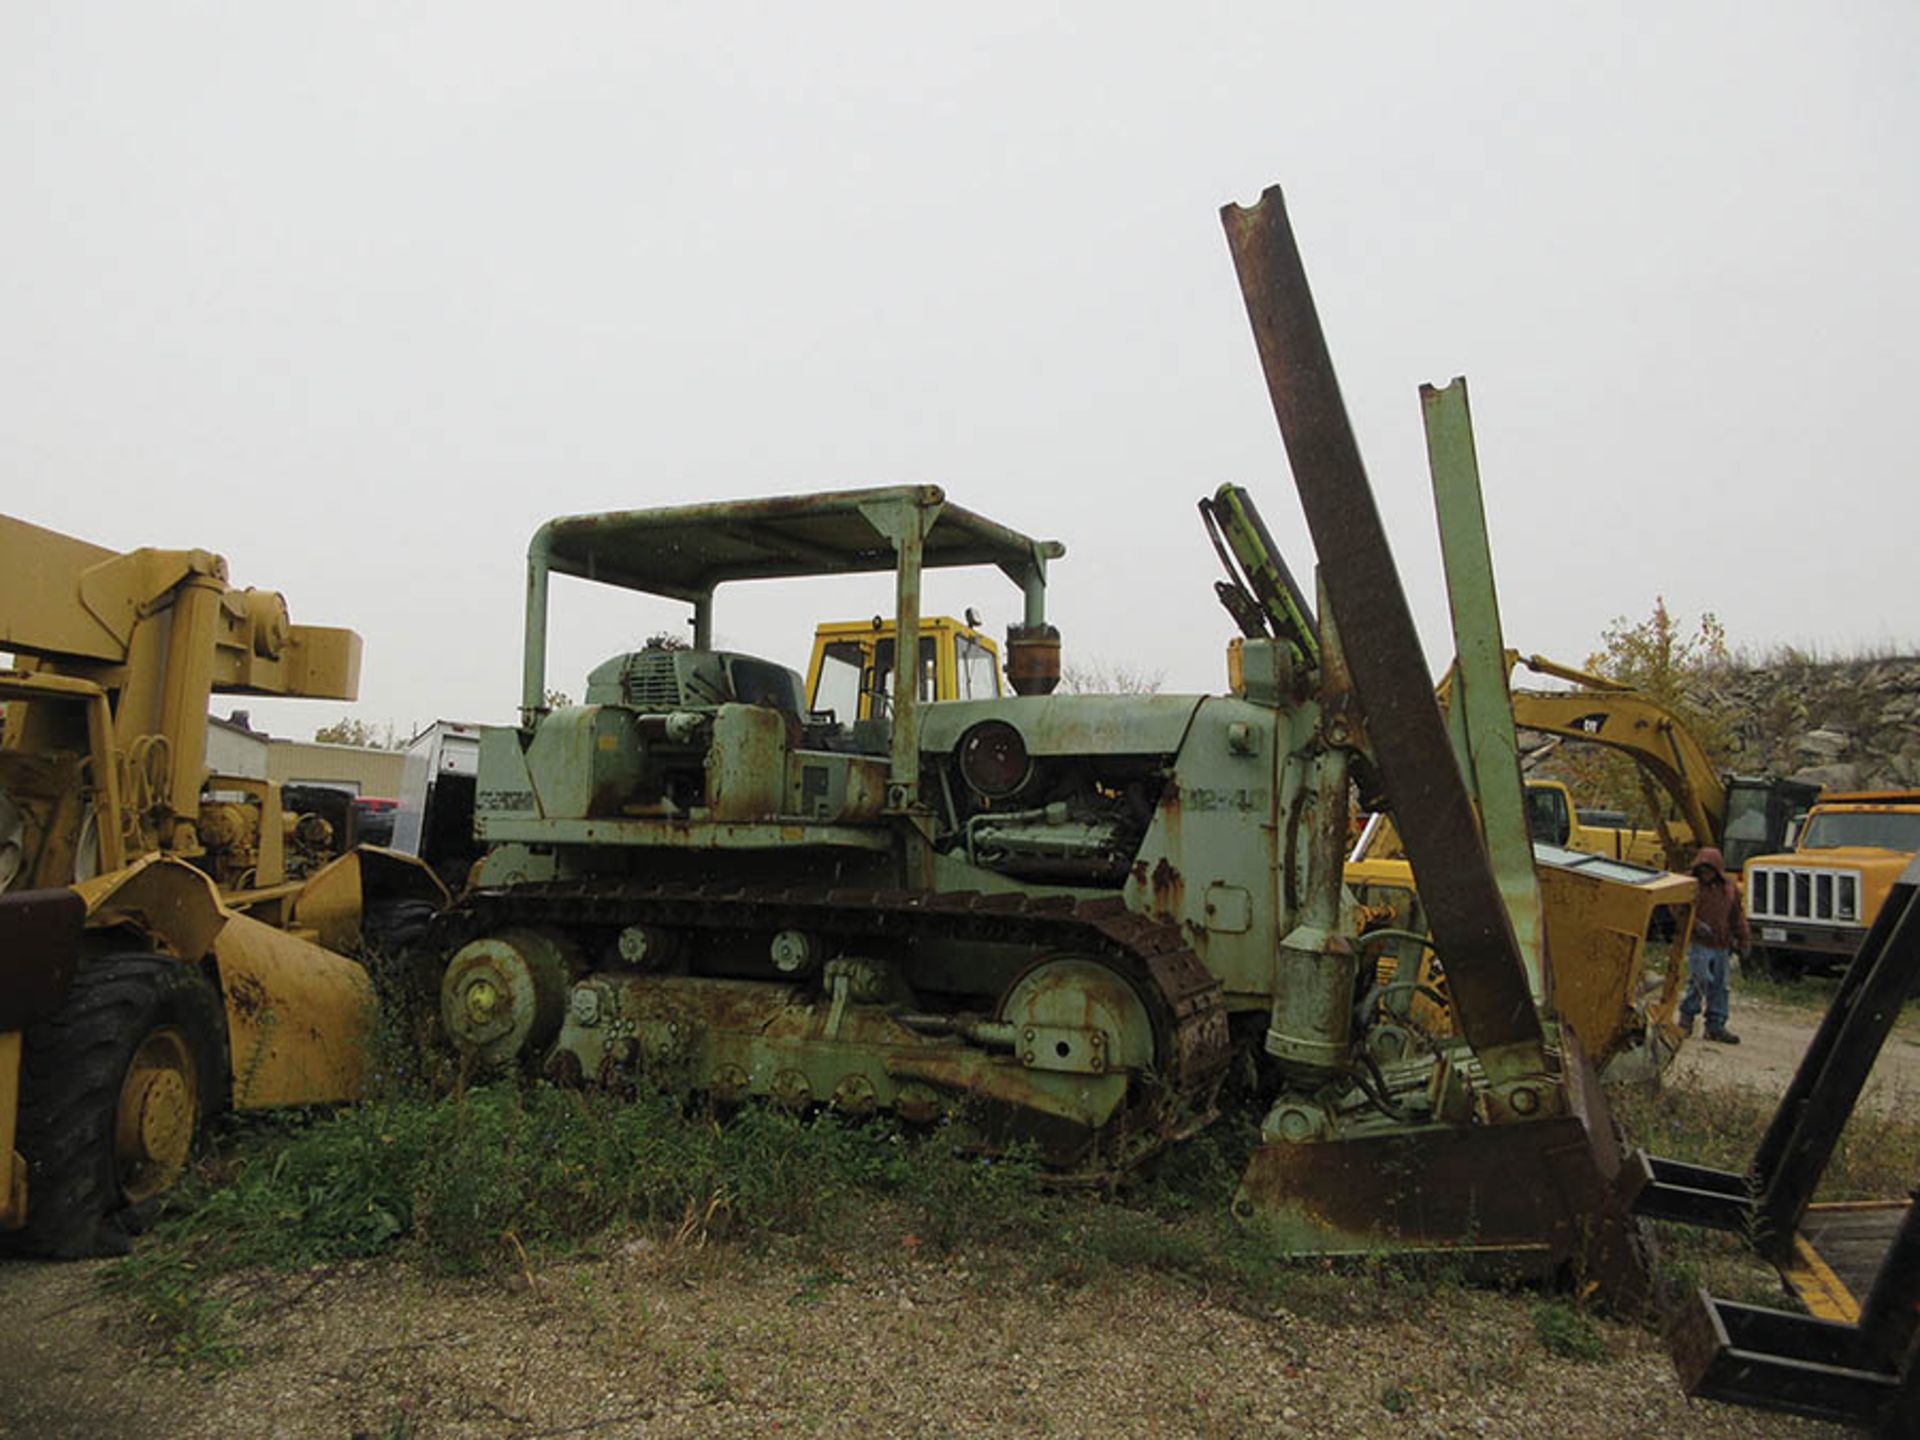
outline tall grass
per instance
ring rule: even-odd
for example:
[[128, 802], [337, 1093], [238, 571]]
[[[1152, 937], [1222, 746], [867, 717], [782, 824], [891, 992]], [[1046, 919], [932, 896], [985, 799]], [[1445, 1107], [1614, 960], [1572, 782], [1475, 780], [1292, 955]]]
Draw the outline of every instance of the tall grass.
[[846, 1125], [826, 1115], [807, 1123], [772, 1109], [748, 1108], [726, 1124], [685, 1112], [673, 1097], [620, 1098], [596, 1092], [502, 1085], [475, 1088], [448, 1100], [409, 1098], [369, 1103], [285, 1136], [249, 1144], [226, 1168], [190, 1187], [161, 1231], [163, 1242], [190, 1251], [203, 1271], [262, 1265], [296, 1267], [374, 1255], [398, 1246], [433, 1270], [464, 1275], [508, 1264], [524, 1247], [576, 1245], [610, 1226], [678, 1227], [692, 1214], [703, 1227], [728, 1234], [802, 1233], [825, 1226], [858, 1194], [884, 1194], [925, 1213], [927, 1235], [959, 1243], [976, 1227], [989, 1227], [1033, 1187], [1030, 1165], [965, 1158], [934, 1142], [911, 1148], [898, 1129]]
[[[1777, 1107], [1778, 1097], [1754, 1089], [1668, 1086], [1657, 1090], [1623, 1087], [1609, 1093], [1614, 1116], [1630, 1138], [1649, 1152], [1740, 1173], [1744, 1172]], [[1920, 1173], [1920, 1116], [1884, 1113], [1858, 1108], [1840, 1136], [1815, 1198], [1834, 1201], [1904, 1196]]]

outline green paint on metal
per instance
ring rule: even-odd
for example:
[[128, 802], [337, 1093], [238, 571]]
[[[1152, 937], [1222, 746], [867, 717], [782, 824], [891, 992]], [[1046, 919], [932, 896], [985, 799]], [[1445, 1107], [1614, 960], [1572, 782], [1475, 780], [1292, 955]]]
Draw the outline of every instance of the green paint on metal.
[[1316, 723], [1325, 714], [1304, 779], [1307, 803], [1301, 807], [1297, 840], [1305, 858], [1295, 923], [1280, 941], [1265, 1049], [1296, 1079], [1312, 1085], [1337, 1075], [1351, 1067], [1354, 992], [1359, 958], [1340, 923], [1350, 799], [1349, 758], [1345, 743], [1327, 743], [1330, 731], [1350, 740], [1344, 718], [1350, 697], [1348, 668], [1331, 607], [1323, 590], [1319, 597], [1320, 626], [1312, 654], [1320, 663], [1321, 709], [1306, 712]]
[[[1044, 621], [1045, 563], [1066, 553], [1059, 541], [1033, 539], [947, 501], [940, 486], [917, 485], [562, 517], [543, 524], [529, 543], [523, 705], [523, 722], [544, 708], [549, 574], [562, 574], [684, 601], [694, 607], [696, 648], [711, 646], [713, 592], [720, 585], [742, 580], [891, 571], [900, 565], [898, 535], [917, 530], [923, 552], [912, 581], [917, 593], [918, 569], [991, 564], [1022, 588], [1028, 623]], [[904, 512], [918, 515], [912, 524], [897, 520]]]
[[1210, 500], [1202, 502], [1201, 513], [1211, 532], [1217, 529], [1216, 548], [1223, 542], [1242, 574], [1270, 634], [1289, 648], [1295, 667], [1310, 675], [1320, 663], [1320, 644], [1313, 615], [1250, 495], [1241, 487], [1225, 483]]
[[1423, 384], [1420, 394], [1458, 658], [1448, 708], [1449, 732], [1479, 810], [1498, 889], [1508, 911], [1536, 1008], [1545, 1006], [1548, 990], [1543, 922], [1508, 688], [1508, 671], [1465, 378], [1440, 389]]
[[1022, 699], [1015, 712], [1005, 700], [954, 701], [928, 708], [920, 725], [920, 747], [927, 752], [951, 750], [973, 726], [989, 718], [1018, 713], [1020, 734], [1030, 755], [1089, 753], [1171, 755], [1178, 751], [1205, 698], [1197, 695], [1165, 694], [1119, 696], [1058, 694]]

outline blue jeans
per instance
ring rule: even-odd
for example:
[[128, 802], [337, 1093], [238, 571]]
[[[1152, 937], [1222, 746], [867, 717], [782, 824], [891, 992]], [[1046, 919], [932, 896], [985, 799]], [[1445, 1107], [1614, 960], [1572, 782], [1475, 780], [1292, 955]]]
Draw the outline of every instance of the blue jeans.
[[1730, 1003], [1728, 982], [1730, 949], [1692, 943], [1688, 951], [1688, 989], [1678, 1011], [1682, 1026], [1689, 1028], [1704, 1005], [1708, 1031], [1724, 1029], [1728, 1020]]

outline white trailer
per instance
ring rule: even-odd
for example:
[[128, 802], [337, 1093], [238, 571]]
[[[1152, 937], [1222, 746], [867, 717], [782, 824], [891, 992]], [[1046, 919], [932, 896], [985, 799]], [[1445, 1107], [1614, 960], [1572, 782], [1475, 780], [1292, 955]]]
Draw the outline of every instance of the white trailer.
[[453, 871], [456, 885], [477, 853], [472, 834], [473, 795], [479, 757], [480, 725], [438, 720], [414, 737], [407, 748], [391, 847], [421, 858], [442, 872]]

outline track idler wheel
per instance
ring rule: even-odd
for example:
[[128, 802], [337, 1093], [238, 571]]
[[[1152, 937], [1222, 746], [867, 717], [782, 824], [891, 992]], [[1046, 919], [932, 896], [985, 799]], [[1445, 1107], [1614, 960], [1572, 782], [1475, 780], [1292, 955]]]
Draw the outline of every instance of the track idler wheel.
[[570, 983], [579, 966], [575, 952], [564, 939], [537, 930], [517, 929], [473, 940], [454, 953], [441, 984], [442, 1023], [458, 1049], [486, 1066], [506, 1066], [525, 1054], [537, 1055], [555, 1040], [564, 1019]]

